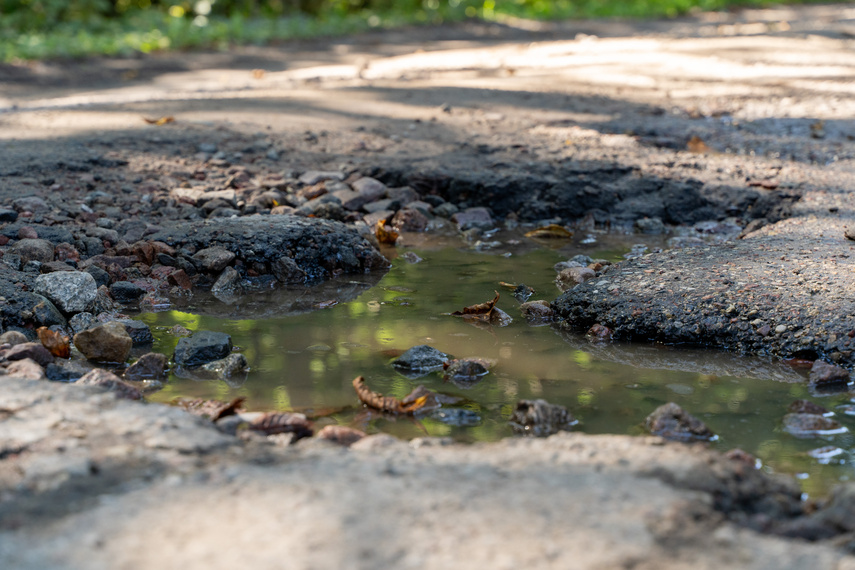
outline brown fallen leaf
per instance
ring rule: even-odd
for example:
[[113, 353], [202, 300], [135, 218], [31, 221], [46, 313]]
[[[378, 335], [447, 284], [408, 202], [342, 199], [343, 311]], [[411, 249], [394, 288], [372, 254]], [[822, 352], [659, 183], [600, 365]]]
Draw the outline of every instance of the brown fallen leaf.
[[488, 315], [493, 309], [500, 297], [498, 292], [494, 290], [495, 296], [491, 301], [464, 307], [462, 311], [456, 311], [450, 314], [456, 316], [465, 316]]
[[269, 412], [262, 415], [248, 424], [248, 429], [270, 435], [285, 433], [294, 433], [297, 439], [304, 437], [309, 437], [314, 433], [310, 423], [305, 415], [299, 413], [277, 412]]
[[146, 123], [151, 124], [158, 126], [162, 126], [166, 124], [174, 122], [175, 118], [172, 116], [164, 116], [157, 119], [151, 119], [144, 117], [142, 118]]
[[706, 153], [711, 150], [701, 138], [694, 134], [687, 143], [687, 147], [690, 152], [697, 153]]
[[573, 232], [558, 224], [550, 224], [550, 225], [532, 230], [523, 235], [529, 238], [554, 239], [570, 239], [574, 236]]
[[383, 220], [377, 222], [375, 229], [375, 236], [380, 244], [394, 245], [399, 237], [399, 233], [397, 232], [389, 226], [387, 226]]
[[195, 399], [179, 398], [173, 401], [173, 404], [182, 407], [187, 411], [195, 415], [208, 418], [212, 421], [216, 421], [224, 417], [236, 414], [241, 409], [241, 405], [245, 402], [246, 397], [238, 397], [229, 402], [224, 402], [216, 400]]
[[402, 400], [391, 396], [385, 396], [381, 393], [372, 391], [365, 383], [364, 377], [360, 376], [353, 380], [353, 386], [359, 399], [368, 406], [387, 413], [404, 414], [413, 414], [423, 408], [428, 402], [431, 392], [420, 386], [409, 395]]
[[263, 69], [256, 69], [252, 70], [252, 77], [255, 79], [262, 79], [266, 75], [266, 71]]
[[772, 179], [767, 180], [757, 181], [752, 181], [748, 183], [748, 187], [757, 187], [769, 190], [773, 190], [779, 188], [779, 181]]
[[43, 326], [38, 328], [36, 332], [41, 343], [52, 355], [61, 358], [70, 358], [70, 338], [60, 333], [51, 330]]

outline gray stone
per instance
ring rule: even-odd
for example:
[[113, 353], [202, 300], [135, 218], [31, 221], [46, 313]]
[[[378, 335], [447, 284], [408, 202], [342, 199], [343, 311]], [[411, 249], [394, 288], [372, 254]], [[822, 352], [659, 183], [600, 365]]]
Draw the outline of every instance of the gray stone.
[[335, 171], [324, 171], [310, 170], [303, 173], [298, 179], [302, 183], [309, 186], [313, 185], [325, 180], [336, 180], [341, 181], [345, 177], [343, 173]]
[[138, 381], [144, 380], [159, 379], [164, 377], [168, 359], [165, 354], [151, 352], [143, 355], [125, 371], [124, 376], [127, 380]]
[[53, 303], [45, 297], [34, 293], [33, 297], [39, 301], [32, 307], [33, 318], [38, 325], [50, 327], [55, 325], [64, 326], [67, 324], [66, 319]]
[[121, 322], [112, 321], [75, 334], [73, 338], [74, 345], [90, 360], [100, 362], [124, 362], [127, 358], [134, 342]]
[[433, 212], [434, 215], [444, 218], [449, 218], [458, 212], [459, 208], [455, 205], [449, 202], [447, 202], [434, 207]]
[[6, 351], [4, 355], [5, 359], [9, 361], [13, 361], [25, 359], [33, 360], [41, 366], [45, 366], [54, 361], [53, 355], [39, 342], [25, 342], [15, 345]]
[[28, 358], [10, 362], [6, 367], [6, 374], [10, 376], [35, 380], [43, 380], [47, 378], [43, 367], [33, 360]]
[[474, 228], [483, 229], [491, 229], [494, 225], [493, 220], [487, 208], [481, 207], [473, 207], [457, 213], [451, 216], [451, 220], [457, 224], [460, 231], [463, 231]]
[[28, 342], [27, 337], [22, 333], [18, 331], [7, 331], [0, 335], [0, 344], [8, 344], [12, 346], [19, 344]]
[[247, 371], [248, 363], [244, 355], [240, 353], [233, 353], [224, 358], [207, 363], [194, 370], [194, 375], [199, 375], [207, 377], [225, 380], [230, 379], [243, 374]]
[[568, 411], [566, 407], [550, 403], [542, 399], [534, 400], [519, 400], [509, 422], [514, 432], [523, 435], [541, 437], [548, 436], [567, 429], [579, 423]]
[[151, 344], [154, 340], [151, 330], [148, 325], [141, 321], [130, 319], [119, 319], [115, 321], [120, 323], [124, 326], [126, 331], [131, 338], [134, 346]]
[[646, 427], [650, 433], [672, 440], [688, 442], [701, 440], [708, 441], [714, 437], [713, 432], [701, 421], [685, 411], [677, 403], [670, 402], [656, 408], [646, 419]]
[[210, 362], [224, 358], [231, 353], [232, 346], [231, 337], [225, 333], [209, 331], [198, 331], [191, 336], [179, 339], [174, 352], [173, 357], [175, 364], [190, 368], [194, 368]]
[[285, 284], [297, 284], [304, 283], [306, 279], [306, 274], [291, 257], [283, 256], [275, 260], [271, 265], [271, 271], [278, 281]]
[[114, 374], [106, 370], [100, 369], [94, 369], [82, 376], [76, 384], [98, 386], [104, 388], [114, 393], [116, 397], [120, 399], [141, 400], [143, 395], [137, 388], [125, 382]]
[[74, 333], [78, 333], [91, 327], [95, 323], [95, 318], [93, 314], [88, 312], [80, 312], [71, 317], [68, 321], [68, 324]]
[[424, 375], [436, 370], [442, 369], [443, 365], [450, 359], [448, 355], [428, 345], [418, 345], [409, 349], [399, 356], [400, 357], [391, 363], [400, 372], [409, 377], [415, 377]]
[[13, 200], [12, 207], [19, 212], [27, 211], [35, 213], [45, 213], [49, 211], [50, 207], [44, 199], [36, 196], [26, 196]]
[[561, 290], [565, 291], [574, 287], [579, 284], [583, 283], [595, 277], [596, 273], [591, 269], [587, 267], [569, 267], [561, 271], [556, 278], [556, 283]]
[[20, 256], [20, 260], [21, 264], [25, 264], [31, 261], [38, 261], [43, 263], [53, 261], [54, 257], [54, 246], [50, 241], [43, 239], [21, 239], [9, 248], [10, 252]]
[[385, 184], [371, 177], [364, 177], [352, 182], [351, 187], [367, 202], [372, 202], [386, 196], [388, 190]]
[[403, 186], [405, 187], [393, 188], [388, 189], [386, 194], [388, 198], [398, 201], [403, 206], [420, 198], [419, 194], [415, 190], [408, 186]]
[[843, 368], [817, 359], [813, 364], [810, 371], [809, 380], [810, 384], [816, 386], [821, 386], [831, 384], [844, 384], [848, 383], [850, 379], [850, 375], [849, 371]]
[[218, 273], [231, 264], [236, 259], [236, 254], [222, 247], [217, 246], [199, 250], [192, 258], [199, 263], [204, 271], [214, 273]]
[[130, 303], [138, 301], [140, 297], [144, 296], [146, 292], [143, 288], [129, 281], [118, 281], [109, 286], [110, 294], [115, 301], [122, 303]]
[[97, 293], [97, 286], [94, 278], [88, 272], [57, 272], [41, 275], [36, 279], [35, 292], [44, 296], [66, 314], [71, 314], [84, 311], [91, 302], [95, 300]]
[[239, 272], [232, 267], [226, 267], [222, 272], [214, 284], [211, 289], [212, 294], [221, 300], [230, 300], [241, 288], [241, 278]]
[[0, 208], [0, 222], [6, 223], [7, 222], [15, 222], [18, 216], [18, 212], [12, 209], [4, 208]]

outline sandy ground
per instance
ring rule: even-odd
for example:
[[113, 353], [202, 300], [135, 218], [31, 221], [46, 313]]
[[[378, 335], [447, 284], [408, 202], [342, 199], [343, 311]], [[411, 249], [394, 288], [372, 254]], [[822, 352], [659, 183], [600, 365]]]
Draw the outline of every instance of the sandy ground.
[[[0, 195], [3, 201], [76, 175], [73, 166], [96, 156], [127, 159], [125, 177], [188, 167], [199, 143], [244, 145], [262, 139], [279, 150], [278, 168], [371, 168], [393, 180], [417, 174], [425, 186], [438, 181], [437, 172], [472, 183], [452, 197], [475, 204], [492, 203], [499, 215], [522, 210], [521, 194], [506, 202], [483, 180], [526, 178], [529, 192], [564, 168], [582, 168], [602, 190], [612, 183], [690, 184], [712, 209], [767, 221], [794, 215], [834, 213], [836, 227], [853, 211], [845, 193], [853, 181], [855, 92], [852, 30], [855, 8], [842, 5], [700, 16], [675, 22], [533, 25], [523, 22], [374, 34], [355, 38], [203, 54], [169, 54], [135, 58], [0, 67]], [[377, 435], [347, 451], [313, 442], [286, 447], [270, 442], [233, 440], [176, 409], [120, 401], [91, 389], [2, 378], [0, 395], [0, 568], [224, 568], [242, 564], [263, 568], [513, 568], [853, 568], [855, 562], [831, 543], [813, 544], [761, 535], [735, 523], [760, 526], [749, 509], [721, 510], [721, 489], [749, 477], [754, 498], [769, 493], [774, 483], [715, 454], [654, 439], [564, 434], [544, 440], [513, 440], [482, 446], [441, 445], [432, 440], [403, 443]], [[559, 207], [546, 192], [532, 197], [531, 220]], [[771, 231], [810, 241], [812, 224], [784, 224]], [[760, 192], [750, 206], [768, 203], [755, 217], [738, 196]], [[158, 128], [140, 120], [172, 115], [176, 121]], [[588, 214], [569, 207], [558, 215], [568, 220]], [[703, 140], [704, 147], [689, 149], [691, 135]], [[764, 189], [749, 183], [775, 180]]]

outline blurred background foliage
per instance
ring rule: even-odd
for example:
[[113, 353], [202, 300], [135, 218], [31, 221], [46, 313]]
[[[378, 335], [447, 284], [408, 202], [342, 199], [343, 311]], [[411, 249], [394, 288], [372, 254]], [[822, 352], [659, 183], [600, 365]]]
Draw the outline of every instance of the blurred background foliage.
[[772, 4], [809, 2], [753, 0], [0, 0], [0, 61], [95, 54], [121, 54], [193, 47], [224, 49], [234, 44], [265, 43], [275, 40], [349, 33], [375, 28], [417, 24], [434, 24], [474, 18], [498, 22], [511, 17], [536, 19], [673, 17], [695, 10], [718, 10], [741, 6], [763, 6]]

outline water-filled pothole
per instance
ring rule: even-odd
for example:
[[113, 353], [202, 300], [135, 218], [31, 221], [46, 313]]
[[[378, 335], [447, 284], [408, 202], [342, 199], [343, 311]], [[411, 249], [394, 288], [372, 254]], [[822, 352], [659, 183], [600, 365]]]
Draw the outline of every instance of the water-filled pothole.
[[[293, 293], [277, 317], [268, 307], [277, 299], [268, 295], [260, 318], [235, 318], [242, 310], [199, 298], [182, 311], [141, 314], [156, 336], [154, 351], [171, 354], [178, 338], [166, 332], [173, 326], [227, 332], [252, 367], [247, 377], [228, 382], [170, 377], [163, 390], [150, 395], [150, 399], [167, 403], [178, 397], [229, 399], [243, 395], [250, 410], [301, 410], [324, 416], [317, 423], [339, 423], [371, 432], [384, 431], [400, 437], [449, 436], [459, 441], [490, 441], [513, 435], [508, 420], [517, 400], [541, 398], [567, 407], [580, 422], [574, 429], [590, 433], [642, 434], [645, 417], [659, 405], [672, 400], [705, 422], [719, 437], [712, 445], [723, 451], [738, 447], [756, 455], [768, 470], [795, 474], [810, 495], [824, 495], [835, 482], [849, 478], [849, 450], [853, 445], [851, 433], [801, 440], [782, 431], [782, 420], [791, 401], [807, 397], [831, 409], [849, 403], [847, 394], [821, 398], [809, 392], [804, 373], [778, 361], [734, 356], [720, 352], [647, 345], [592, 344], [582, 336], [562, 336], [549, 326], [529, 326], [518, 310], [519, 302], [499, 282], [524, 283], [537, 291], [530, 299], [554, 299], [558, 293], [553, 265], [579, 253], [615, 261], [631, 250], [638, 237], [600, 236], [596, 244], [547, 247], [506, 235], [495, 237], [499, 245], [480, 251], [460, 242], [409, 237], [410, 247], [397, 251], [416, 254], [394, 258], [392, 269], [378, 281], [341, 278], [327, 286], [328, 299], [315, 295], [303, 305], [328, 307], [304, 314], [293, 308]], [[403, 398], [417, 385], [464, 398], [456, 413], [395, 418], [367, 412], [354, 393], [351, 381], [361, 374], [375, 391]], [[496, 361], [490, 373], [474, 384], [454, 385], [437, 372], [413, 379], [398, 373], [389, 363], [404, 350], [424, 343], [456, 358], [478, 357]], [[495, 290], [502, 294], [498, 306], [515, 319], [506, 327], [479, 328], [446, 314], [492, 298]], [[840, 409], [836, 417], [844, 426], [854, 422]], [[832, 445], [842, 452], [811, 452]], [[651, 238], [650, 248], [663, 245]]]

